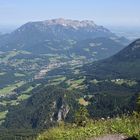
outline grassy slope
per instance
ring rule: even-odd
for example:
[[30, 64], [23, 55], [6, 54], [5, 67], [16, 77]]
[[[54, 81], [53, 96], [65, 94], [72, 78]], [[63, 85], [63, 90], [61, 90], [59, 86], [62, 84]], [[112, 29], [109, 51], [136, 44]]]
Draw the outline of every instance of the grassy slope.
[[21, 81], [20, 82], [13, 84], [9, 85], [6, 87], [2, 89], [0, 89], [0, 95], [4, 95], [8, 94], [18, 87], [22, 86], [24, 83], [25, 82]]
[[135, 136], [140, 140], [140, 119], [135, 117], [121, 117], [123, 118], [119, 118], [104, 120], [92, 121], [88, 123], [86, 127], [80, 127], [78, 128], [73, 126], [73, 127], [68, 125], [56, 127], [44, 132], [38, 136], [37, 140], [84, 140], [88, 138], [101, 136], [107, 134], [122, 134], [126, 136]]

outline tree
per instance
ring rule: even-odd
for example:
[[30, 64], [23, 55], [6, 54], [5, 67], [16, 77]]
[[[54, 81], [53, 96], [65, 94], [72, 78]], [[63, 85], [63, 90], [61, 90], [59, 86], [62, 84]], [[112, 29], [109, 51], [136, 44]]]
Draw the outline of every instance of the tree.
[[138, 118], [140, 117], [140, 94], [137, 98], [136, 107], [136, 111], [133, 112], [135, 117]]
[[83, 106], [81, 106], [77, 112], [75, 114], [75, 122], [77, 126], [80, 126], [85, 127], [87, 123], [89, 116], [88, 110]]
[[137, 112], [140, 113], [140, 97], [139, 95], [137, 102]]

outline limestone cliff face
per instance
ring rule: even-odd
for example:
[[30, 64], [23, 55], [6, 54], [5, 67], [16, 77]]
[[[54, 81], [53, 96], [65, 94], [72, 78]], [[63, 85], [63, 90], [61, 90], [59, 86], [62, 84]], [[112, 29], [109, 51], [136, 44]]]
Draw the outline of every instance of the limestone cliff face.
[[58, 122], [64, 120], [65, 120], [65, 117], [66, 119], [68, 112], [69, 114], [70, 109], [69, 106], [64, 99], [65, 98], [60, 97], [57, 99], [58, 100], [54, 102], [53, 105], [54, 112], [52, 113], [52, 117], [50, 118], [51, 122], [56, 121], [54, 122]]
[[65, 120], [66, 117], [69, 111], [70, 110], [68, 105], [62, 105], [58, 112], [58, 117], [57, 121], [59, 122], [60, 121]]

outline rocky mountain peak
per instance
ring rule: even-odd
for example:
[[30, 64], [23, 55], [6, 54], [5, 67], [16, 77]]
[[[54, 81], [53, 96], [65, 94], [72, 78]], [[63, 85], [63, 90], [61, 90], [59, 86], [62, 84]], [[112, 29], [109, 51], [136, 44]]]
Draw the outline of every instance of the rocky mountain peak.
[[95, 21], [87, 20], [82, 20], [82, 21], [67, 19], [59, 18], [57, 19], [47, 20], [43, 22], [44, 24], [49, 25], [56, 25], [69, 26], [75, 28], [90, 27], [88, 26], [92, 27], [96, 27], [97, 25], [93, 22]]

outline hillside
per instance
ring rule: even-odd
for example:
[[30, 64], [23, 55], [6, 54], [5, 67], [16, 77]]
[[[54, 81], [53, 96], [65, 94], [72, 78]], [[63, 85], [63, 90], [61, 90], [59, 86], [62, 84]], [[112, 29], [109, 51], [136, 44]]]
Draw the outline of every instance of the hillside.
[[88, 73], [87, 76], [88, 78], [88, 74], [93, 76], [90, 77], [94, 78], [96, 77], [100, 79], [120, 79], [129, 79], [140, 80], [140, 76], [139, 78], [140, 72], [140, 39], [139, 39], [135, 41], [115, 55], [105, 60], [97, 62], [98, 63], [89, 64], [91, 65], [86, 65], [83, 69], [84, 74], [85, 72], [85, 76], [87, 72]]
[[[10, 96], [10, 102], [8, 98], [3, 98], [3, 102], [8, 105], [1, 104], [1, 108], [3, 111], [8, 109], [4, 118], [0, 118], [4, 121], [3, 126], [7, 128], [13, 128], [18, 129], [16, 128], [24, 129], [22, 128], [31, 129], [31, 128], [36, 129], [48, 128], [51, 126], [55, 125], [58, 121], [63, 120], [66, 122], [73, 122], [74, 115], [76, 110], [83, 104], [88, 110], [91, 118], [100, 118], [104, 117], [107, 118], [108, 116], [112, 117], [126, 113], [132, 113], [132, 111], [136, 109], [136, 102], [138, 95], [136, 90], [139, 90], [139, 85], [131, 87], [123, 85], [118, 86], [114, 84], [108, 83], [107, 88], [104, 90], [105, 82], [103, 87], [102, 83], [99, 90], [99, 87], [97, 87], [97, 91], [91, 89], [85, 92], [80, 90], [68, 90], [61, 88], [57, 88], [57, 86], [51, 86], [44, 81], [40, 86], [36, 87], [29, 91], [29, 92], [17, 95]], [[116, 86], [117, 88], [118, 91], [116, 91]], [[58, 85], [59, 87], [62, 85]]]
[[36, 89], [32, 96], [28, 99], [22, 103], [14, 107], [14, 106], [9, 109], [9, 113], [7, 114], [7, 118], [5, 121], [4, 126], [7, 128], [19, 128], [24, 129], [22, 128], [35, 129], [39, 129], [48, 128], [55, 125], [57, 121], [66, 120], [72, 121], [72, 118], [73, 116], [67, 114], [72, 114], [78, 107], [78, 101], [77, 103], [75, 99], [78, 99], [79, 95], [79, 93], [74, 91], [68, 91], [64, 89], [57, 87], [54, 88], [54, 86], [46, 87], [41, 86], [38, 90]]
[[116, 38], [112, 38], [98, 37], [99, 38], [91, 39], [90, 38], [85, 40], [79, 41], [76, 43], [74, 47], [69, 50], [70, 52], [70, 54], [74, 54], [76, 56], [82, 57], [82, 56], [87, 58], [88, 59], [94, 60], [93, 61], [102, 59], [107, 58], [110, 56], [114, 55], [115, 54], [124, 48], [124, 46], [120, 40]]

